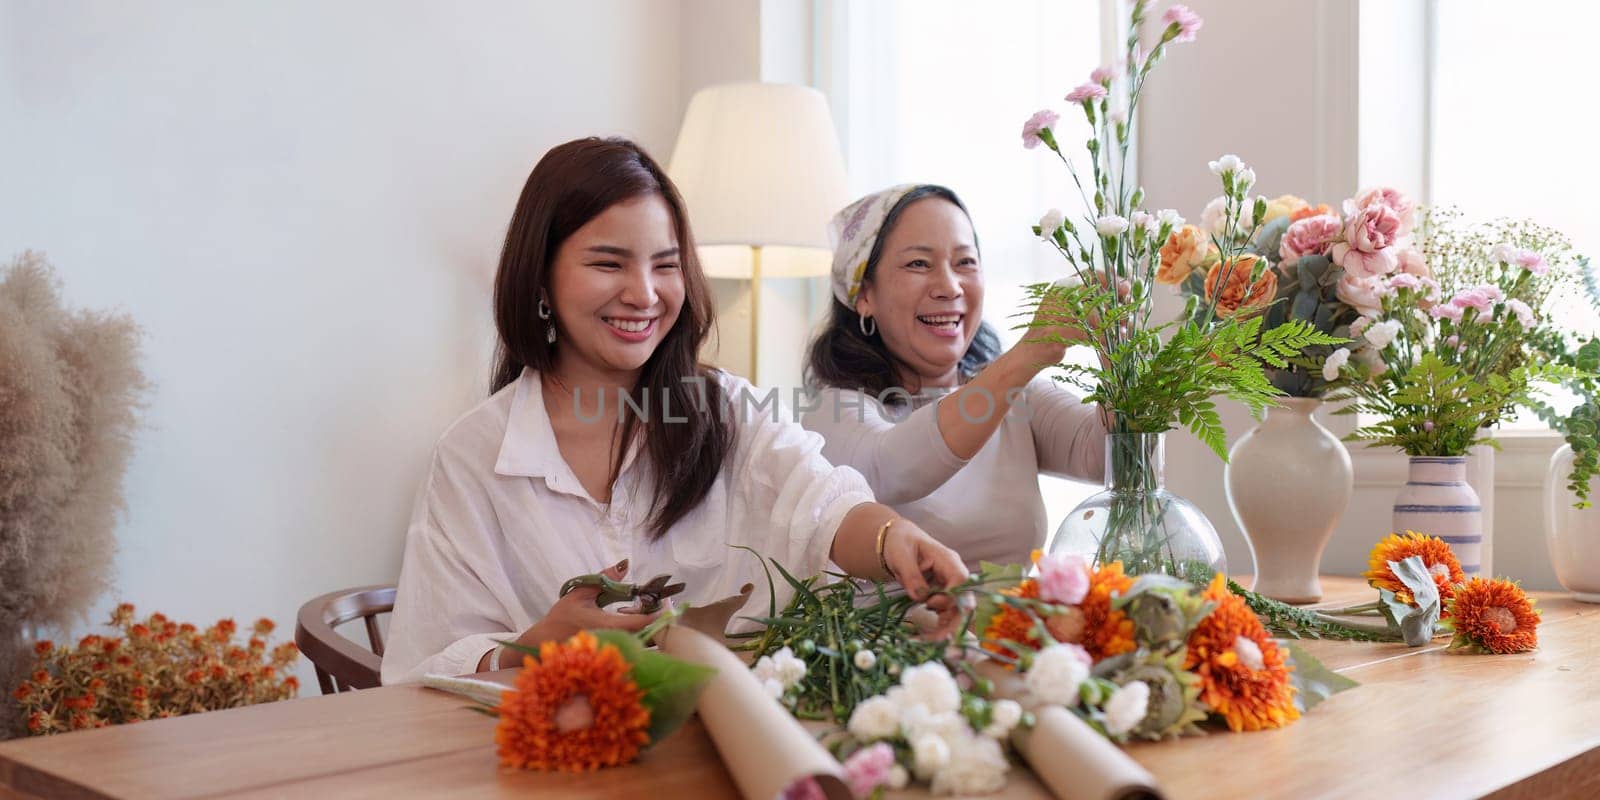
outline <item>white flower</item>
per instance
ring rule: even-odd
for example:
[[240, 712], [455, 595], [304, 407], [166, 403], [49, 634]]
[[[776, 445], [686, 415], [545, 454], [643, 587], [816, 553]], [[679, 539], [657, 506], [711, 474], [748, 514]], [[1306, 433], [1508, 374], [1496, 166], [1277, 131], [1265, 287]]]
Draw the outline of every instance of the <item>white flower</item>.
[[1208, 162], [1209, 170], [1215, 175], [1220, 176], [1237, 172], [1244, 164], [1240, 158], [1235, 155], [1229, 154], [1221, 156], [1216, 160]]
[[1331, 382], [1339, 378], [1340, 370], [1348, 361], [1352, 353], [1348, 348], [1340, 347], [1327, 357], [1323, 365], [1322, 372], [1324, 379]]
[[930, 776], [949, 762], [950, 756], [950, 748], [943, 738], [933, 734], [925, 734], [912, 741], [914, 768], [919, 776]]
[[1227, 219], [1226, 205], [1228, 199], [1224, 196], [1220, 196], [1207, 203], [1201, 214], [1199, 227], [1205, 232], [1219, 236], [1223, 234]]
[[1049, 239], [1062, 225], [1065, 219], [1064, 213], [1058, 209], [1052, 208], [1041, 217], [1038, 224], [1040, 229], [1039, 237]]
[[1253, 640], [1242, 636], [1237, 636], [1232, 648], [1240, 663], [1252, 670], [1258, 671], [1264, 668], [1264, 657], [1258, 644]]
[[890, 789], [897, 790], [903, 789], [908, 785], [910, 778], [909, 774], [904, 767], [897, 763], [890, 767], [888, 779], [888, 785]]
[[785, 646], [769, 656], [763, 656], [755, 664], [752, 669], [758, 679], [764, 682], [771, 680], [777, 682], [783, 691], [800, 682], [806, 676], [806, 668], [804, 662], [793, 654], [789, 647]]
[[1083, 648], [1074, 644], [1056, 644], [1045, 648], [1038, 653], [1024, 677], [1026, 687], [1040, 702], [1071, 707], [1078, 703], [1080, 686], [1090, 675], [1091, 659]]
[[775, 700], [781, 699], [785, 691], [784, 687], [781, 682], [774, 678], [761, 679], [761, 684], [763, 691]]
[[1143, 210], [1133, 212], [1130, 216], [1130, 222], [1133, 227], [1144, 230], [1151, 237], [1156, 236], [1159, 232], [1161, 224], [1159, 220], [1153, 215]]
[[1157, 211], [1157, 216], [1161, 223], [1169, 226], [1175, 230], [1179, 228], [1185, 223], [1185, 219], [1174, 209], [1168, 208]]
[[1535, 317], [1529, 305], [1521, 300], [1513, 298], [1506, 301], [1507, 308], [1515, 314], [1524, 328], [1531, 329], [1535, 322]]
[[847, 726], [849, 733], [858, 740], [867, 742], [896, 735], [900, 729], [900, 709], [885, 696], [874, 696], [857, 705], [850, 717]]
[[1235, 177], [1235, 191], [1242, 193], [1246, 192], [1255, 184], [1256, 176], [1252, 169], [1247, 167], [1240, 170]]
[[934, 735], [949, 742], [969, 732], [969, 726], [964, 716], [957, 711], [932, 712], [920, 703], [900, 707], [899, 724], [904, 737], [909, 740], [914, 740], [924, 735]]
[[1111, 736], [1119, 736], [1131, 730], [1143, 721], [1147, 713], [1150, 690], [1148, 685], [1142, 681], [1134, 681], [1117, 689], [1107, 701], [1104, 708], [1106, 729]]
[[990, 794], [998, 791], [1004, 787], [1006, 773], [1009, 767], [999, 742], [993, 739], [971, 738], [952, 748], [947, 764], [934, 773], [930, 788], [934, 795], [947, 794], [966, 796]]
[[872, 669], [877, 660], [875, 653], [870, 650], [863, 649], [856, 652], [853, 658], [854, 664], [858, 670], [865, 671]]
[[1358, 317], [1350, 326], [1349, 335], [1353, 338], [1359, 338], [1366, 329], [1372, 324], [1373, 320], [1363, 315]]
[[1128, 227], [1128, 220], [1118, 215], [1104, 215], [1096, 219], [1096, 230], [1102, 237], [1112, 237], [1122, 234]]
[[1490, 257], [1495, 263], [1506, 264], [1514, 263], [1518, 249], [1513, 245], [1509, 243], [1501, 243], [1494, 246], [1490, 249]]
[[1122, 108], [1117, 108], [1107, 113], [1107, 118], [1114, 128], [1116, 125], [1125, 125], [1127, 121], [1127, 111]]
[[901, 677], [901, 684], [906, 690], [907, 703], [920, 703], [934, 713], [957, 711], [960, 706], [960, 692], [952, 676], [944, 665], [936, 661], [922, 664], [906, 669]]
[[1390, 344], [1402, 329], [1401, 321], [1391, 319], [1376, 323], [1368, 327], [1365, 332], [1365, 339], [1380, 350]]
[[991, 722], [982, 732], [983, 736], [995, 739], [1005, 739], [1019, 723], [1023, 713], [1020, 704], [1010, 699], [1001, 699], [994, 702], [991, 708]]

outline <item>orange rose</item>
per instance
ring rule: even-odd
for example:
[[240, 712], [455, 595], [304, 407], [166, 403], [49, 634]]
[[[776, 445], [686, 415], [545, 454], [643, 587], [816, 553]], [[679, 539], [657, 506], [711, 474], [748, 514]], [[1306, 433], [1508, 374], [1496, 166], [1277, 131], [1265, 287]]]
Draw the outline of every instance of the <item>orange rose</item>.
[[1314, 216], [1325, 215], [1332, 215], [1336, 213], [1327, 204], [1319, 204], [1315, 206], [1306, 206], [1293, 211], [1289, 214], [1291, 223]]
[[1181, 284], [1206, 258], [1212, 249], [1210, 241], [1200, 229], [1192, 225], [1186, 225], [1172, 233], [1167, 241], [1160, 249], [1160, 264], [1156, 277], [1158, 283], [1173, 285]]
[[[1229, 262], [1219, 262], [1210, 268], [1205, 281], [1205, 291], [1207, 299], [1214, 303], [1218, 316], [1230, 316], [1242, 310], [1249, 311], [1259, 310], [1258, 306], [1270, 301], [1276, 295], [1277, 283], [1276, 274], [1271, 270], [1264, 270], [1252, 285], [1251, 276], [1261, 259], [1252, 255], [1243, 255]], [[1221, 281], [1226, 273], [1226, 285], [1219, 288], [1217, 284]]]
[[1265, 215], [1263, 219], [1263, 223], [1269, 222], [1281, 217], [1289, 216], [1308, 207], [1307, 201], [1295, 195], [1285, 194], [1267, 201]]

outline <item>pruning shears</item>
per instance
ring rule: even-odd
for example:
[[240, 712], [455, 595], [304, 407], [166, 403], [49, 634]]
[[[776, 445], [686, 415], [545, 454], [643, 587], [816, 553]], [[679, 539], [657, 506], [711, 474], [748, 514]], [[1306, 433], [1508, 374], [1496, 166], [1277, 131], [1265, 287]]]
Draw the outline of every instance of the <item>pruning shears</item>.
[[641, 613], [653, 613], [659, 609], [663, 599], [684, 591], [685, 583], [670, 583], [671, 574], [661, 574], [642, 584], [636, 584], [614, 580], [602, 574], [595, 573], [576, 577], [568, 581], [562, 586], [559, 595], [564, 596], [575, 589], [584, 586], [598, 587], [600, 591], [595, 598], [596, 606], [603, 608], [614, 603], [637, 599]]

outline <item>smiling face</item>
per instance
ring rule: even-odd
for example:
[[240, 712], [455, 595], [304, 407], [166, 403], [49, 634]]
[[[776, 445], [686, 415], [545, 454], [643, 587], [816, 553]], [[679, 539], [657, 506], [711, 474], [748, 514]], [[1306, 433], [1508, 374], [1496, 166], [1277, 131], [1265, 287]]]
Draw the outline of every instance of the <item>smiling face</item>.
[[660, 195], [652, 193], [616, 203], [575, 231], [558, 248], [550, 276], [549, 301], [558, 330], [557, 356], [561, 371], [581, 370], [600, 373], [629, 386], [677, 321], [683, 307], [686, 290], [672, 211]]
[[924, 197], [904, 207], [883, 240], [880, 257], [869, 282], [864, 283], [856, 302], [856, 313], [873, 318], [884, 343], [901, 370], [900, 381], [907, 390], [958, 385], [957, 368], [982, 323], [983, 276], [970, 220], [961, 208], [941, 197]]

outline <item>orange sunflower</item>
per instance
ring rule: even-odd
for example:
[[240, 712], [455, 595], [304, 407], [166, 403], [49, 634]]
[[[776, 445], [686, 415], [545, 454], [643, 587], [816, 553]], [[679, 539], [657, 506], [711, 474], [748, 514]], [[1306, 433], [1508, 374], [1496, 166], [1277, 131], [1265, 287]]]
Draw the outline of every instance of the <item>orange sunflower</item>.
[[1410, 556], [1420, 556], [1438, 588], [1442, 609], [1447, 608], [1455, 586], [1466, 580], [1458, 560], [1448, 544], [1438, 538], [1407, 530], [1403, 535], [1392, 533], [1375, 545], [1369, 556], [1369, 570], [1363, 574], [1374, 588], [1392, 590], [1401, 602], [1412, 603], [1413, 597], [1411, 593], [1389, 567], [1387, 563], [1401, 561]]
[[1518, 653], [1534, 649], [1537, 645], [1537, 628], [1541, 616], [1534, 603], [1516, 583], [1505, 579], [1488, 579], [1477, 577], [1458, 586], [1449, 605], [1450, 624], [1456, 633], [1449, 649], [1475, 649], [1496, 654]]
[[1294, 703], [1295, 688], [1290, 681], [1291, 668], [1285, 653], [1268, 634], [1260, 620], [1243, 599], [1229, 591], [1224, 577], [1219, 573], [1203, 594], [1203, 598], [1216, 604], [1216, 608], [1202, 620], [1188, 640], [1185, 669], [1195, 672], [1201, 680], [1200, 700], [1222, 717], [1233, 732], [1260, 730], [1281, 727], [1300, 717]]
[[642, 705], [643, 693], [631, 678], [631, 666], [614, 646], [601, 646], [593, 635], [583, 630], [564, 643], [546, 642], [540, 646], [540, 660], [525, 659], [523, 670], [516, 679], [515, 690], [502, 694], [496, 737], [501, 765], [521, 768], [580, 772], [632, 762], [648, 740], [649, 710]]
[[[1002, 640], [1009, 640], [1037, 649], [1040, 643], [1033, 628], [1035, 620], [1026, 613], [1009, 605], [1001, 605], [990, 620], [983, 633], [983, 648], [1011, 658], [1020, 657], [1018, 653], [998, 642]], [[1039, 595], [1037, 582], [1033, 579], [1024, 579], [1018, 585], [1001, 590], [999, 594], [1027, 599], [1037, 599]]]
[[1120, 594], [1127, 591], [1133, 584], [1133, 579], [1125, 574], [1120, 561], [1094, 569], [1091, 574], [1089, 588], [1080, 606], [1084, 614], [1085, 624], [1084, 647], [1097, 662], [1105, 658], [1135, 650], [1134, 625], [1124, 612], [1110, 609], [1113, 593]]

